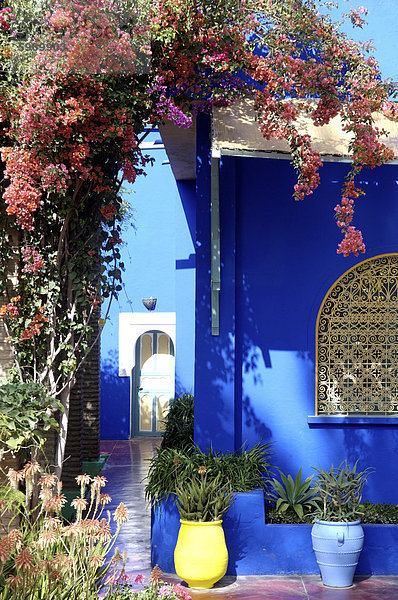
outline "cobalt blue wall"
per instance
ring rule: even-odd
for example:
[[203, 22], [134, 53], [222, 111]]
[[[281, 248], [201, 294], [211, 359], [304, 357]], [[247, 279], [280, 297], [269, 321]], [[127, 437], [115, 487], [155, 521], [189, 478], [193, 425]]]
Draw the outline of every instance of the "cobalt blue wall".
[[[235, 415], [234, 406], [234, 324], [234, 298], [233, 289], [225, 287], [220, 299], [222, 304], [225, 300], [227, 304], [222, 310], [223, 317], [220, 324], [220, 337], [211, 337], [210, 276], [210, 153], [209, 118], [205, 115], [198, 115], [197, 126], [197, 203], [196, 226], [196, 310], [195, 361], [195, 434], [199, 443], [202, 441], [209, 446], [211, 440], [219, 450], [228, 450], [234, 446], [235, 427], [234, 422]], [[229, 286], [233, 279], [233, 257], [224, 264], [223, 275], [223, 285]], [[221, 227], [221, 244], [224, 245], [224, 236], [230, 237], [235, 211], [231, 209], [231, 219]], [[234, 206], [234, 195], [230, 201]], [[234, 243], [228, 240], [228, 246]]]
[[209, 167], [205, 134], [199, 141], [202, 169], [198, 177], [198, 242], [200, 246], [197, 276], [198, 288], [197, 325], [196, 366], [195, 436], [200, 446], [207, 448], [211, 444], [221, 450], [238, 448], [245, 442], [252, 446], [261, 439], [275, 442], [272, 463], [295, 475], [301, 466], [305, 475], [311, 474], [311, 466], [329, 467], [347, 458], [351, 463], [358, 459], [361, 467], [372, 466], [376, 471], [369, 479], [365, 496], [371, 500], [398, 502], [398, 464], [394, 457], [398, 443], [398, 425], [340, 425], [308, 424], [307, 417], [315, 413], [315, 327], [317, 314], [324, 296], [336, 279], [352, 266], [362, 260], [379, 254], [398, 251], [398, 238], [395, 225], [398, 221], [398, 166], [392, 165], [362, 173], [361, 180], [368, 194], [357, 202], [356, 223], [363, 232], [367, 246], [366, 255], [345, 258], [335, 253], [340, 237], [333, 211], [349, 165], [340, 163], [326, 163], [321, 172], [322, 184], [315, 193], [299, 204], [291, 198], [296, 175], [288, 160], [223, 157], [220, 166], [221, 258], [220, 337], [212, 336], [210, 328], [209, 233]]
[[[279, 525], [265, 523], [264, 500], [261, 490], [249, 493], [240, 493], [223, 520], [223, 526], [229, 557], [227, 575], [233, 576], [250, 575], [317, 574], [319, 570], [312, 547], [311, 538], [311, 525]], [[364, 546], [356, 571], [356, 576], [379, 575], [398, 575], [398, 525], [364, 525]], [[170, 496], [160, 507], [156, 507], [152, 512], [151, 529], [151, 564], [159, 566], [162, 571], [168, 573], [175, 572], [174, 557], [174, 549], [177, 542], [180, 524], [179, 514], [176, 506]]]
[[154, 132], [146, 140], [160, 142], [159, 149], [146, 152], [155, 158], [154, 167], [147, 167], [147, 177], [138, 178], [133, 187], [127, 185], [124, 194], [132, 209], [131, 218], [126, 219], [121, 252], [126, 269], [124, 275], [124, 289], [120, 293], [118, 301], [114, 301], [101, 338], [101, 439], [128, 439], [130, 431], [130, 386], [128, 377], [118, 377], [118, 332], [120, 312], [146, 312], [140, 299], [147, 297], [157, 297], [156, 312], [176, 312], [176, 393], [193, 391], [195, 252], [194, 240], [195, 224], [195, 181], [186, 181], [176, 184], [158, 133]]
[[361, 467], [372, 466], [377, 470], [369, 479], [365, 496], [374, 501], [398, 501], [397, 478], [398, 466], [392, 456], [398, 441], [398, 427], [361, 425], [308, 427], [307, 415], [314, 415], [315, 393], [314, 377], [316, 317], [323, 297], [337, 278], [355, 263], [375, 255], [398, 251], [398, 241], [394, 224], [398, 217], [398, 167], [392, 166], [362, 174], [363, 184], [367, 191], [366, 197], [357, 202], [357, 224], [364, 234], [367, 246], [366, 256], [346, 260], [335, 252], [339, 236], [333, 217], [333, 209], [347, 169], [347, 165], [330, 163], [323, 168], [322, 185], [318, 192], [301, 203], [292, 202], [289, 192], [294, 182], [294, 172], [287, 161], [270, 161], [269, 167], [260, 160], [235, 160], [237, 184], [237, 296], [239, 300], [236, 338], [242, 353], [242, 439], [252, 444], [260, 438], [275, 440], [275, 460], [283, 470], [296, 473], [302, 465], [308, 474], [311, 466], [337, 464], [346, 458], [353, 462], [359, 458]]
[[[332, 283], [344, 272], [359, 261], [384, 252], [397, 252], [398, 169], [392, 165], [363, 173], [361, 177], [367, 196], [357, 201], [356, 224], [364, 233], [367, 250], [365, 256], [344, 258], [336, 254], [336, 247], [341, 238], [333, 217], [347, 165], [334, 163], [326, 164], [321, 171], [322, 186], [302, 203], [292, 201], [292, 189], [296, 176], [288, 161], [246, 158], [222, 158], [220, 169], [221, 248], [222, 276], [220, 303], [220, 337], [212, 337], [210, 315], [210, 166], [209, 124], [203, 116], [198, 122], [197, 303], [195, 437], [204, 449], [212, 443], [219, 450], [239, 448], [244, 441], [254, 445], [259, 439], [275, 441], [274, 462], [284, 470], [296, 473], [301, 466], [308, 475], [313, 464], [326, 467], [347, 457], [351, 462], [359, 458], [361, 466], [374, 466], [377, 472], [369, 478], [366, 494], [371, 500], [398, 502], [398, 490], [394, 483], [398, 475], [398, 466], [394, 458], [398, 444], [398, 428], [390, 425], [371, 426], [366, 423], [340, 426], [308, 423], [307, 415], [314, 415], [315, 393], [314, 351], [316, 316], [323, 298]], [[367, 0], [368, 26], [363, 29], [353, 29], [347, 22], [343, 29], [357, 40], [373, 39], [383, 76], [398, 80], [398, 67], [395, 58], [395, 44], [397, 37], [396, 0]], [[350, 9], [345, 1], [330, 13], [334, 20]]]

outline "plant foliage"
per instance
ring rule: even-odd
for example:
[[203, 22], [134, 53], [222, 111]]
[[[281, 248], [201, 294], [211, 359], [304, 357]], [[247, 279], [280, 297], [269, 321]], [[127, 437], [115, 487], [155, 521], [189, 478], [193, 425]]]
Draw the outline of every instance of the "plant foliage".
[[46, 440], [46, 433], [50, 428], [58, 429], [58, 423], [55, 417], [56, 412], [62, 410], [62, 406], [59, 400], [48, 395], [47, 391], [42, 385], [32, 382], [18, 383], [8, 383], [0, 386], [0, 440], [9, 450], [16, 452], [24, 448], [28, 449], [33, 446], [39, 449], [43, 447]]
[[304, 514], [310, 512], [317, 506], [317, 490], [311, 487], [312, 481], [312, 476], [308, 477], [302, 482], [301, 468], [294, 480], [290, 474], [286, 476], [280, 471], [281, 482], [274, 478], [271, 482], [273, 491], [267, 495], [275, 502], [275, 509], [280, 513], [295, 512], [300, 520], [304, 519]]
[[312, 512], [304, 512], [303, 518], [300, 518], [295, 511], [291, 511], [281, 512], [276, 510], [275, 506], [271, 505], [266, 505], [266, 522], [272, 524], [312, 524], [314, 521], [314, 516]]
[[398, 505], [389, 503], [373, 503], [367, 500], [359, 507], [361, 515], [361, 520], [363, 523], [396, 524], [398, 525]]
[[194, 448], [194, 395], [184, 393], [178, 396], [171, 402], [165, 423], [165, 428], [161, 445], [161, 449], [172, 448], [181, 450]]
[[235, 499], [235, 495], [228, 491], [228, 484], [221, 481], [222, 475], [220, 472], [213, 478], [208, 478], [208, 470], [202, 465], [196, 474], [189, 480], [178, 486], [176, 490], [177, 505], [181, 518], [185, 520], [203, 522], [216, 521], [221, 519], [231, 506]]
[[[362, 523], [377, 524], [391, 524], [398, 525], [398, 505], [389, 503], [373, 503], [367, 500], [358, 506], [358, 518], [361, 518]], [[282, 513], [273, 506], [268, 506], [266, 517], [267, 522], [275, 524], [309, 524], [313, 523], [314, 517], [313, 513], [308, 512], [304, 514], [303, 519], [300, 519], [294, 511], [289, 511]]]
[[159, 503], [171, 494], [175, 494], [178, 488], [184, 487], [187, 483], [193, 479], [201, 466], [205, 467], [208, 472], [207, 478], [208, 482], [219, 476], [221, 485], [226, 485], [227, 492], [247, 492], [258, 488], [267, 489], [269, 482], [270, 474], [269, 470], [271, 466], [269, 460], [271, 453], [271, 443], [259, 443], [250, 449], [227, 453], [215, 452], [211, 449], [205, 453], [196, 446], [191, 453], [173, 449], [158, 449], [150, 464], [145, 491], [146, 498], [154, 504]]
[[351, 521], [355, 520], [361, 516], [360, 506], [361, 506], [363, 488], [372, 469], [367, 467], [364, 471], [357, 471], [357, 467], [358, 461], [351, 467], [346, 460], [336, 468], [332, 465], [328, 471], [318, 468], [313, 467], [317, 473], [314, 483], [314, 487], [319, 495], [319, 505], [314, 514], [317, 518], [327, 521]]

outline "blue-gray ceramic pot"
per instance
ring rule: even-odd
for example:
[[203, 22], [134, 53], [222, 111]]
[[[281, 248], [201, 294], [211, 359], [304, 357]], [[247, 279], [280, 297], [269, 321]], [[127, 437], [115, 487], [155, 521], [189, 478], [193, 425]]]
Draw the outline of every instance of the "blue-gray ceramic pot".
[[316, 519], [311, 532], [313, 547], [320, 570], [322, 579], [324, 585], [334, 587], [348, 587], [352, 585], [353, 580], [360, 553], [363, 547], [364, 535], [360, 521], [348, 522], [329, 522]]

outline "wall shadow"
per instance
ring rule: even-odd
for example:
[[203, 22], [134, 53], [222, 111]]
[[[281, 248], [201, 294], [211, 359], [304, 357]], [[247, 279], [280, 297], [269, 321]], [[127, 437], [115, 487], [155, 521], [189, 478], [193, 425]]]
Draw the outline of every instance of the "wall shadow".
[[101, 358], [100, 397], [100, 437], [104, 440], [123, 440], [129, 438], [130, 431], [130, 378], [126, 377], [119, 377], [118, 373], [119, 361], [118, 351], [114, 350], [110, 350], [105, 358]]
[[[221, 292], [224, 296], [219, 317], [235, 328], [234, 344], [230, 347], [225, 336], [211, 345], [218, 356], [209, 362], [215, 387], [217, 382], [213, 369], [217, 368], [224, 387], [235, 378], [234, 393], [240, 392], [236, 384], [240, 376], [242, 440], [253, 446], [260, 438], [275, 441], [273, 463], [295, 475], [301, 466], [306, 476], [312, 473], [311, 467], [338, 464], [346, 458], [352, 463], [359, 459], [358, 468], [374, 467], [377, 471], [370, 478], [365, 494], [372, 499], [398, 499], [387, 472], [388, 468], [398, 477], [398, 466], [390, 459], [398, 449], [398, 433], [393, 427], [343, 428], [308, 428], [307, 416], [315, 411], [315, 330], [317, 313], [324, 295], [336, 279], [355, 264], [370, 256], [398, 250], [395, 232], [391, 226], [390, 211], [398, 220], [398, 168], [394, 165], [362, 173], [362, 183], [368, 194], [358, 202], [356, 222], [366, 235], [368, 250], [366, 255], [345, 259], [336, 253], [340, 236], [332, 215], [349, 165], [328, 163], [323, 168], [323, 181], [320, 188], [310, 197], [298, 204], [291, 199], [291, 191], [295, 182], [295, 174], [288, 161], [240, 158], [234, 159], [236, 210], [236, 245], [224, 246]], [[231, 198], [221, 214], [221, 229], [231, 227]], [[228, 277], [231, 260], [235, 266], [235, 286], [232, 292]], [[224, 167], [229, 178], [233, 170], [230, 164]]]

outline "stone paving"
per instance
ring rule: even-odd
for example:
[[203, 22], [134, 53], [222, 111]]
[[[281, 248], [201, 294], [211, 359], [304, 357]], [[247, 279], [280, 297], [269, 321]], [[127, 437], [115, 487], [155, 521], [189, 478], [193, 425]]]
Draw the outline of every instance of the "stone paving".
[[[112, 496], [111, 512], [122, 500], [129, 510], [129, 522], [125, 524], [118, 539], [119, 551], [127, 551], [127, 570], [129, 574], [143, 574], [147, 580], [150, 573], [150, 509], [145, 501], [143, 480], [147, 473], [149, 459], [153, 456], [154, 450], [160, 442], [159, 438], [136, 438], [126, 441], [101, 441], [101, 451], [111, 454], [102, 473], [108, 481], [105, 491]], [[319, 576], [246, 576], [242, 577], [225, 577], [210, 590], [190, 590], [193, 600], [364, 600], [398, 600], [398, 577], [370, 577], [356, 580], [351, 588], [337, 589], [324, 587]], [[163, 578], [168, 581], [180, 582], [178, 576], [167, 574]]]

